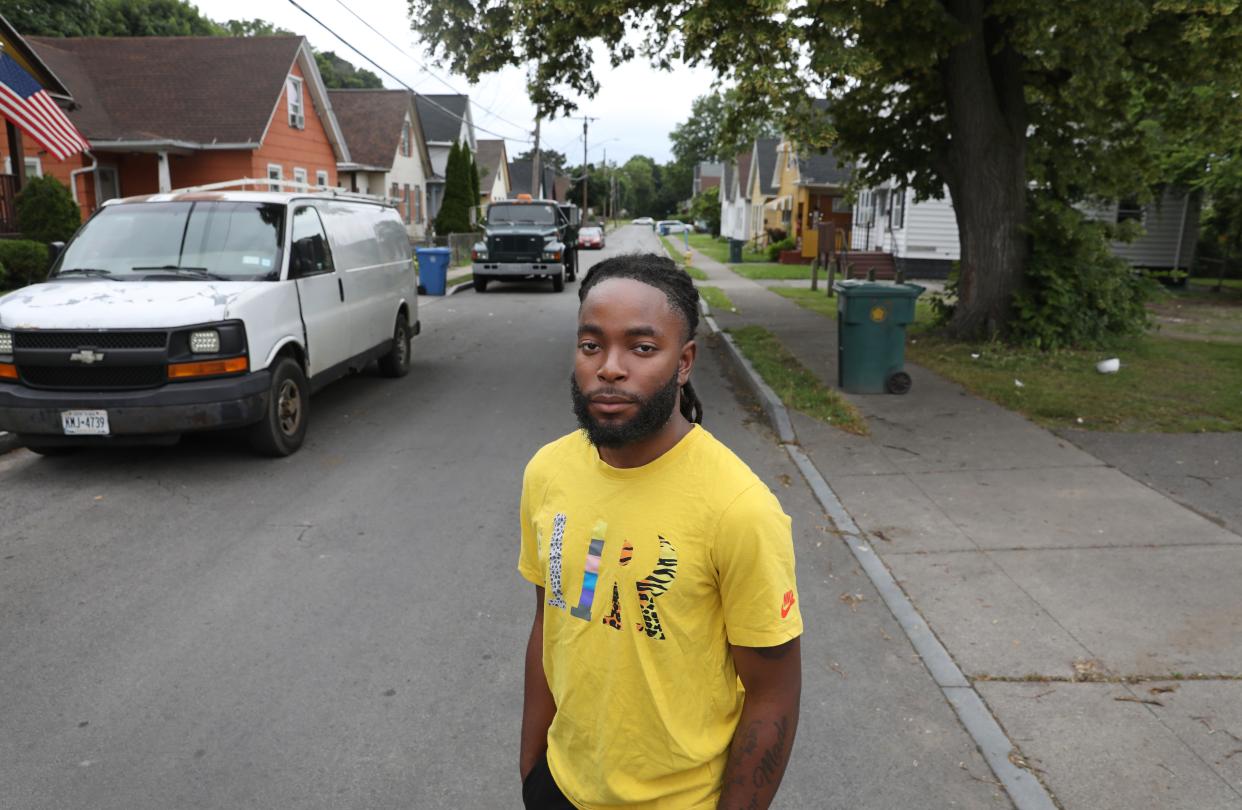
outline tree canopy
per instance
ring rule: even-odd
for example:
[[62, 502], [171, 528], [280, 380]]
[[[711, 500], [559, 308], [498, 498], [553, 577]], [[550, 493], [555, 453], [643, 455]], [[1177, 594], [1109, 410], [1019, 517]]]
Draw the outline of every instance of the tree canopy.
[[[1162, 185], [1188, 178], [1208, 166], [1222, 132], [1236, 139], [1242, 87], [1242, 19], [1238, 0], [1103, 0], [1069, 4], [1046, 0], [827, 0], [814, 4], [650, 1], [582, 3], [571, 0], [514, 0], [501, 6], [479, 0], [409, 0], [412, 24], [443, 60], [472, 80], [508, 65], [534, 64], [531, 98], [542, 116], [573, 111], [576, 96], [592, 96], [598, 89], [591, 43], [602, 40], [614, 65], [641, 56], [666, 69], [676, 60], [709, 66], [734, 92], [722, 128], [735, 136], [747, 122], [775, 115], [784, 131], [806, 149], [828, 146], [854, 160], [860, 183], [905, 183], [923, 198], [950, 194], [958, 224], [961, 274], [952, 329], [965, 338], [1006, 332], [1032, 256], [1029, 234], [1034, 211], [1048, 201], [1065, 207], [1093, 197], [1150, 196]], [[827, 98], [829, 115], [810, 103]], [[1042, 229], [1053, 239], [1063, 228]]]
[[726, 130], [726, 118], [736, 103], [732, 91], [709, 93], [698, 97], [693, 101], [688, 119], [675, 127], [669, 136], [675, 158], [680, 162], [692, 166], [702, 161], [724, 161], [732, 158], [759, 137], [768, 137], [775, 134], [775, 128], [769, 118], [738, 119], [733, 131]]

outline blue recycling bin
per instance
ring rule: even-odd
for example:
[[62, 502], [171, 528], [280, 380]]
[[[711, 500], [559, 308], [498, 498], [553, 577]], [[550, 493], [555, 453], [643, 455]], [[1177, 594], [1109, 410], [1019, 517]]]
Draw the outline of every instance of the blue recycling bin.
[[447, 248], [435, 247], [428, 248], [418, 247], [416, 251], [419, 281], [427, 294], [443, 296], [446, 292], [447, 271], [451, 258], [451, 250]]

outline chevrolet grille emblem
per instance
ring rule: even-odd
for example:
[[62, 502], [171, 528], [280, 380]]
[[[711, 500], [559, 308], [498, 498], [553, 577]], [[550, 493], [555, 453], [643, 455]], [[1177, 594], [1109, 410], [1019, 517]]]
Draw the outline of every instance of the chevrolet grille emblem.
[[84, 349], [70, 355], [69, 360], [77, 362], [84, 363], [89, 365], [104, 359], [104, 353], [98, 353], [90, 349]]

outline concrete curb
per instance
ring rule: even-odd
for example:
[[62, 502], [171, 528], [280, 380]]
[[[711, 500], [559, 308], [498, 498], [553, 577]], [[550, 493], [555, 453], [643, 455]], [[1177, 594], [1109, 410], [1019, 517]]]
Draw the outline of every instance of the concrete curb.
[[0, 456], [22, 446], [16, 434], [0, 431]]
[[457, 294], [473, 287], [473, 281], [467, 281], [449, 287], [446, 292], [445, 297]]
[[940, 690], [977, 746], [1018, 810], [1057, 810], [1054, 801], [1034, 774], [1013, 764], [1009, 757], [1016, 748], [977, 692], [899, 586], [887, 567], [873, 551], [860, 530], [811, 459], [799, 445], [786, 408], [741, 352], [728, 334], [720, 329], [705, 302], [700, 299], [700, 306], [711, 335], [721, 337], [731, 359], [753, 389], [788, 455], [803, 475], [817, 500], [836, 526], [851, 552], [901, 627]]

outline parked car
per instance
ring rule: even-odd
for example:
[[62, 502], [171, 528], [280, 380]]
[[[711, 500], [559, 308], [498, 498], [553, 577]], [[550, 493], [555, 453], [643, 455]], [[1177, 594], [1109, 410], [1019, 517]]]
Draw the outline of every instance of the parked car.
[[56, 255], [48, 279], [0, 298], [0, 429], [14, 432], [35, 452], [55, 455], [82, 444], [173, 443], [183, 432], [244, 427], [255, 449], [267, 455], [287, 456], [302, 446], [309, 423], [310, 393], [377, 360], [384, 376], [402, 377], [411, 369], [411, 338], [419, 333], [415, 271], [404, 226], [397, 209], [377, 199], [343, 194], [202, 190], [107, 201]]
[[578, 245], [581, 248], [594, 249], [603, 249], [605, 246], [605, 236], [602, 228], [596, 227], [584, 227], [579, 230]]
[[650, 227], [654, 227], [656, 221], [652, 218], [643, 216], [632, 220], [632, 224], [649, 226]]
[[656, 231], [661, 235], [666, 235], [674, 233], [681, 233], [690, 230], [689, 226], [678, 220], [664, 220], [656, 223]]

